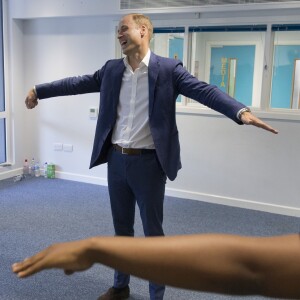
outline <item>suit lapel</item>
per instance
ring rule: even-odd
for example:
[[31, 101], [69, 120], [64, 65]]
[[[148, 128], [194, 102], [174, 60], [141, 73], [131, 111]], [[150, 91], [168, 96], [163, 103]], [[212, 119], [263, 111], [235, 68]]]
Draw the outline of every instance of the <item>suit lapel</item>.
[[115, 68], [113, 71], [113, 80], [111, 83], [113, 86], [113, 98], [114, 104], [113, 102], [115, 113], [117, 110], [118, 103], [119, 101], [120, 91], [122, 83], [123, 74], [125, 69], [125, 66], [122, 58], [120, 60], [115, 67]]
[[153, 110], [153, 109], [155, 98], [155, 91], [156, 83], [159, 71], [159, 61], [157, 56], [151, 52], [151, 53], [148, 70], [149, 90], [149, 116], [150, 118]]

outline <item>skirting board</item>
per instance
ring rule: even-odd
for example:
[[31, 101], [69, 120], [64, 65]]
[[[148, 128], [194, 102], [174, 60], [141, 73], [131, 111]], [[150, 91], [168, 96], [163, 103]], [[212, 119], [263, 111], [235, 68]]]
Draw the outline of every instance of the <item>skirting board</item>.
[[[166, 195], [179, 198], [201, 201], [209, 203], [225, 205], [230, 206], [261, 211], [290, 216], [300, 217], [300, 208], [279, 205], [248, 200], [236, 198], [225, 197], [217, 195], [207, 194], [196, 192], [184, 190], [170, 188], [166, 187]], [[56, 172], [56, 177], [63, 179], [77, 181], [94, 184], [100, 185], [107, 186], [107, 179], [98, 177], [86, 176], [82, 176], [78, 174], [67, 173], [63, 172]]]
[[[2, 180], [14, 177], [19, 175], [22, 174], [22, 169], [17, 169], [5, 171], [2, 172], [1, 168], [0, 171], [0, 180]], [[3, 167], [2, 169], [4, 169]]]
[[[286, 206], [273, 204], [254, 201], [236, 198], [227, 197], [190, 191], [179, 189], [170, 188], [166, 187], [166, 195], [168, 196], [199, 201], [215, 204], [227, 205], [228, 206], [243, 208], [278, 214], [290, 216], [300, 217], [300, 208]], [[63, 172], [59, 172], [57, 171], [55, 176], [59, 179], [62, 179], [98, 185], [107, 186], [107, 180], [108, 179], [94, 176], [84, 176], [79, 174]], [[18, 169], [0, 173], [0, 180], [10, 178], [18, 175], [22, 173], [22, 169]]]
[[248, 209], [260, 211], [289, 216], [300, 217], [300, 208], [280, 205], [255, 201], [236, 198], [227, 197], [216, 195], [202, 193], [176, 189], [170, 189], [166, 188], [166, 195], [174, 197], [183, 198], [191, 200], [201, 201], [214, 204], [218, 204], [235, 207]]

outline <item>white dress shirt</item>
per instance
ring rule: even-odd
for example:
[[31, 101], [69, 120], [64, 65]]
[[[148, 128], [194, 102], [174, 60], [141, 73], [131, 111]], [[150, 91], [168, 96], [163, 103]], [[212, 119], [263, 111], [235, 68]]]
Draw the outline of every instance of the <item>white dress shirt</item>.
[[145, 57], [140, 63], [138, 67], [134, 72], [128, 62], [127, 57], [124, 58], [124, 63], [126, 67], [123, 75], [117, 112], [117, 118], [112, 137], [112, 143], [120, 146], [124, 148], [134, 148], [153, 149], [155, 148], [149, 125], [149, 95], [148, 72], [148, 67], [151, 53], [149, 49]]

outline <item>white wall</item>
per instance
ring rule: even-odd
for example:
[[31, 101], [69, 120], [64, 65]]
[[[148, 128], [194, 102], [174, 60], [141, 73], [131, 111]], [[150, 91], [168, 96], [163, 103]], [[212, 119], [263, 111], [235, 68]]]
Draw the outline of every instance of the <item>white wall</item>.
[[[24, 41], [24, 57], [26, 74], [25, 85], [28, 89], [35, 84], [46, 82], [69, 76], [74, 76], [93, 73], [98, 69], [110, 58], [114, 57], [114, 25], [110, 19], [103, 17], [76, 17], [64, 19], [37, 19], [24, 21], [23, 31]], [[89, 181], [94, 179], [89, 177], [100, 177], [106, 181], [106, 165], [89, 171], [88, 169], [95, 128], [96, 120], [89, 120], [89, 107], [98, 107], [99, 101], [99, 93], [86, 95], [65, 97], [40, 101], [37, 109], [26, 111], [30, 144], [27, 155], [37, 157], [44, 161], [51, 161], [55, 163], [59, 172], [66, 173], [77, 174]], [[73, 152], [53, 151], [53, 143], [73, 144]]]
[[[10, 63], [9, 88], [12, 109], [13, 139], [15, 150], [13, 167], [5, 171], [10, 175], [20, 171], [24, 158], [33, 156], [43, 161], [52, 161], [57, 165], [58, 177], [106, 185], [106, 165], [88, 170], [96, 121], [88, 119], [88, 109], [98, 105], [99, 95], [95, 94], [47, 99], [41, 101], [35, 110], [25, 110], [24, 99], [27, 91], [35, 84], [70, 76], [92, 73], [102, 66], [105, 61], [115, 56], [115, 25], [118, 18], [117, 1], [109, 1], [107, 16], [103, 11], [95, 16], [96, 1], [74, 1], [75, 5], [70, 8], [71, 1], [49, 1], [48, 11], [39, 6], [46, 1], [30, 1], [12, 0], [10, 4], [9, 33], [9, 59]], [[167, 183], [167, 194], [176, 196], [280, 213], [300, 216], [299, 189], [298, 181], [300, 144], [299, 134], [300, 122], [296, 120], [288, 120], [264, 119], [281, 132], [278, 136], [252, 127], [239, 126], [222, 116], [216, 114], [194, 113], [185, 113], [181, 110], [177, 115], [181, 143], [183, 168], [175, 181]], [[53, 144], [57, 142], [74, 145], [74, 152], [54, 151]], [[93, 10], [79, 9], [83, 5], [91, 5]], [[257, 113], [261, 118], [269, 118], [268, 114]], [[0, 178], [4, 176], [5, 170], [0, 170]], [[57, 14], [61, 17], [52, 17]]]
[[300, 167], [299, 156], [300, 146], [299, 137], [300, 122], [265, 120], [280, 131], [280, 135], [274, 135], [250, 126], [239, 126], [224, 117], [177, 114], [177, 118], [182, 149], [182, 159], [183, 167], [176, 181], [168, 184], [169, 188], [174, 189], [171, 195], [189, 195], [188, 198], [197, 199], [204, 199], [212, 202], [276, 212], [299, 215], [299, 178], [298, 174]]

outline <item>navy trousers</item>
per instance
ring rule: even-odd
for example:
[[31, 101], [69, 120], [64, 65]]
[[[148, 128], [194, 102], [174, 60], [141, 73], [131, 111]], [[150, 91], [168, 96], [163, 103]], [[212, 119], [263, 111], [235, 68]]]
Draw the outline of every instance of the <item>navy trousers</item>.
[[[134, 236], [134, 231], [135, 209], [137, 203], [139, 210], [145, 236], [164, 236], [162, 225], [163, 221], [163, 206], [166, 180], [166, 176], [159, 163], [155, 152], [148, 153], [144, 153], [140, 155], [129, 155], [123, 154], [112, 148], [111, 147], [108, 159], [108, 184], [113, 222], [116, 236]], [[151, 300], [158, 300], [163, 299], [165, 288], [164, 286], [149, 282], [149, 291]], [[130, 280], [130, 276], [116, 270], [114, 277], [114, 287], [119, 288], [127, 286]]]

